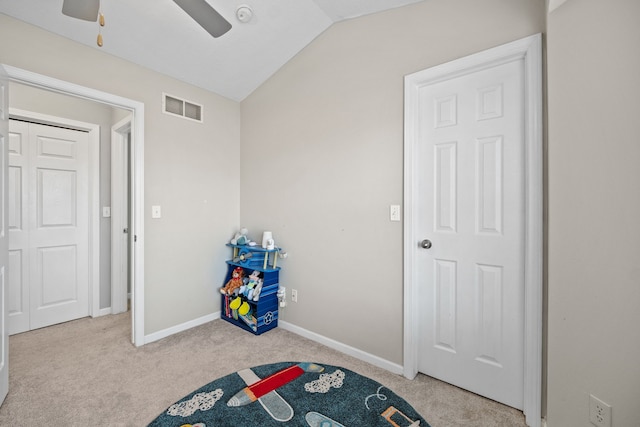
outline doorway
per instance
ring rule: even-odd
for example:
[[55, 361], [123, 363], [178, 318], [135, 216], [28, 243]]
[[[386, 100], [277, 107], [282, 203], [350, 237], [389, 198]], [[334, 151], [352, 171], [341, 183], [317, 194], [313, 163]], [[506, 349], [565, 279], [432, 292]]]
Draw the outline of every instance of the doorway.
[[[432, 210], [438, 200], [440, 221], [428, 220], [442, 235], [455, 236], [458, 217], [456, 207], [463, 210], [457, 189], [455, 163], [459, 158], [454, 142], [456, 136], [448, 135], [439, 147], [431, 149], [431, 155], [440, 159], [441, 168], [417, 164], [425, 135], [424, 124], [425, 102], [434, 103], [434, 99], [425, 101], [425, 92], [440, 84], [514, 62], [521, 68], [522, 115], [522, 208], [522, 253], [521, 266], [523, 281], [522, 306], [519, 313], [523, 330], [521, 348], [523, 362], [522, 377], [522, 406], [528, 426], [539, 426], [541, 421], [542, 341], [542, 136], [541, 35], [536, 35], [410, 75], [405, 78], [405, 151], [404, 282], [404, 375], [412, 379], [427, 361], [421, 361], [421, 313], [427, 311], [431, 319], [427, 328], [437, 331], [433, 305], [421, 305], [420, 298], [425, 279], [429, 286], [452, 284], [446, 294], [430, 294], [433, 301], [453, 308], [442, 320], [451, 320], [461, 312], [479, 313], [478, 304], [455, 288], [457, 264], [450, 254], [438, 260], [428, 254], [429, 260], [422, 259], [432, 243], [419, 226], [424, 220], [419, 202], [424, 196], [421, 192], [421, 168], [428, 167], [431, 181], [443, 191], [432, 193], [427, 202]], [[486, 156], [482, 164], [494, 172], [484, 176], [490, 203], [484, 206], [487, 222], [473, 224], [470, 235], [490, 234], [501, 235], [495, 228], [501, 224], [497, 215], [496, 206], [502, 209], [502, 203], [494, 197], [502, 188], [495, 185], [500, 158], [498, 148], [502, 145], [493, 133], [483, 140], [476, 140], [476, 147], [471, 151], [474, 155], [483, 151]], [[489, 296], [496, 297], [501, 269], [490, 263], [482, 264], [474, 261], [472, 269], [482, 280], [470, 288], [472, 295], [480, 292], [485, 279]], [[441, 122], [431, 119], [429, 126], [446, 128], [456, 123], [456, 95], [450, 92], [437, 95], [435, 106]], [[496, 106], [504, 99], [499, 85], [489, 85], [474, 89], [476, 106], [488, 101], [487, 117], [502, 114]], [[448, 336], [443, 336], [437, 345], [454, 355], [455, 349], [445, 349], [447, 340], [456, 345], [461, 341], [455, 335], [473, 334], [471, 330], [462, 328], [459, 322], [448, 323]], [[470, 184], [471, 195], [467, 197], [465, 209], [477, 210], [481, 185]], [[452, 300], [461, 300], [471, 304], [466, 309], [453, 306]], [[480, 168], [473, 160], [470, 164], [476, 177]], [[422, 268], [426, 261], [435, 269], [426, 273]], [[482, 119], [483, 111], [478, 110], [474, 119]], [[482, 341], [471, 336], [470, 341], [476, 344]], [[494, 312], [494, 308], [488, 303], [487, 312]], [[484, 362], [493, 362], [490, 355]], [[483, 357], [481, 350], [475, 357]], [[494, 351], [489, 347], [485, 353]]]
[[116, 314], [128, 311], [129, 307], [129, 297], [131, 293], [131, 279], [130, 258], [132, 241], [130, 230], [131, 183], [130, 154], [131, 126], [131, 119], [129, 115], [111, 127], [111, 133], [111, 264], [111, 313]]
[[145, 344], [144, 325], [144, 219], [143, 215], [144, 197], [144, 104], [137, 101], [56, 79], [10, 66], [4, 66], [10, 81], [15, 82], [56, 92], [78, 97], [130, 111], [132, 116], [132, 145], [131, 149], [132, 189], [132, 219], [130, 228], [134, 243], [133, 246], [134, 250], [130, 257], [132, 261], [132, 320], [133, 342], [137, 347]]

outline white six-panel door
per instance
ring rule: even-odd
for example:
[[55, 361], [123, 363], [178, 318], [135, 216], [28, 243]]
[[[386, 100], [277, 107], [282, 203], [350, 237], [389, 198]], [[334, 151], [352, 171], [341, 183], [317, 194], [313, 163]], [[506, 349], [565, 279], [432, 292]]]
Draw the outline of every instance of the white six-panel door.
[[87, 316], [89, 312], [89, 263], [88, 182], [88, 134], [85, 132], [11, 120], [10, 125], [9, 167], [10, 227], [10, 317], [11, 333], [17, 333]]
[[417, 147], [418, 209], [417, 235], [431, 242], [431, 248], [418, 249], [419, 308], [419, 371], [519, 409], [523, 408], [524, 284], [524, 216], [523, 71], [522, 61], [515, 61], [423, 87], [420, 92], [420, 142]]

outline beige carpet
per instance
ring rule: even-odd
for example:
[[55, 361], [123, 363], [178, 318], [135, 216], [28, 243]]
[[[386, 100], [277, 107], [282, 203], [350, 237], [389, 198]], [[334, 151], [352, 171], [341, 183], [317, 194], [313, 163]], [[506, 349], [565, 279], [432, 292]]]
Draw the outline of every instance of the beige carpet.
[[0, 410], [0, 426], [145, 426], [170, 405], [196, 389], [215, 379], [251, 366], [284, 361], [310, 361], [341, 366], [372, 378], [406, 399], [433, 427], [464, 426], [525, 426], [523, 413], [422, 375], [411, 381], [278, 328], [257, 337], [221, 320], [204, 325], [138, 348], [130, 344], [130, 315], [126, 313], [121, 315], [87, 318], [10, 337], [10, 392]]

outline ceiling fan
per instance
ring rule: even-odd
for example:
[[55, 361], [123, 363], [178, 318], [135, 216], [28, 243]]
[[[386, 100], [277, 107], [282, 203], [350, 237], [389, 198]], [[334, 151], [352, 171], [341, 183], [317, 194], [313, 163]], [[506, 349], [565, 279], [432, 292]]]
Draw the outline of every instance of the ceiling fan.
[[[231, 29], [232, 25], [221, 15], [204, 0], [173, 0], [178, 6], [215, 38], [220, 37]], [[95, 21], [99, 18], [100, 0], [63, 0], [62, 14], [79, 19], [90, 21]]]

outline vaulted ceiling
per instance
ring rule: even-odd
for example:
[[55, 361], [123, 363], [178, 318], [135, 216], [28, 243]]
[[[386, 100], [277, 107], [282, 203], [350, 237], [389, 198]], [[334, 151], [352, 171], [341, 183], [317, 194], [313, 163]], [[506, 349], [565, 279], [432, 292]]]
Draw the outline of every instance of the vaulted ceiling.
[[[98, 23], [79, 20], [62, 14], [62, 0], [0, 0], [0, 12], [68, 38], [237, 101], [244, 99], [289, 60], [330, 26], [337, 22], [424, 0], [205, 0], [232, 24], [232, 30], [215, 39], [171, 0], [101, 0], [101, 10], [105, 17], [105, 26], [101, 30], [104, 46], [98, 47], [96, 41], [99, 29]], [[241, 6], [249, 6], [254, 14], [248, 23], [239, 22], [235, 12]]]

